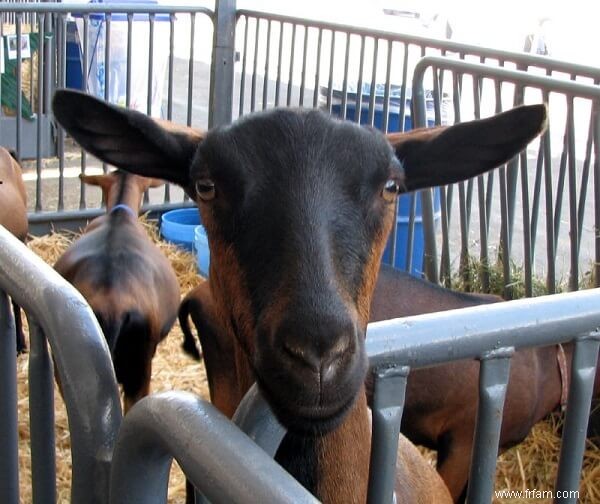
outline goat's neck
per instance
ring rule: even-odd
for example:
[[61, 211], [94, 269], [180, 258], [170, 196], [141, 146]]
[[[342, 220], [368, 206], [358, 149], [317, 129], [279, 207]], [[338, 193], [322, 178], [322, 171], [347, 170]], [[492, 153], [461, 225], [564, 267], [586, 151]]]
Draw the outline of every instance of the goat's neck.
[[277, 455], [277, 460], [285, 468], [321, 501], [325, 503], [353, 503], [362, 504], [366, 502], [367, 494], [371, 436], [369, 416], [364, 388], [360, 392], [356, 403], [342, 424], [336, 429], [322, 436], [307, 437], [290, 434], [286, 435]]
[[112, 187], [108, 195], [107, 208], [110, 211], [115, 205], [125, 205], [132, 209], [136, 214], [140, 209], [142, 200], [143, 192], [136, 180], [135, 176], [124, 174], [119, 174], [119, 182]]

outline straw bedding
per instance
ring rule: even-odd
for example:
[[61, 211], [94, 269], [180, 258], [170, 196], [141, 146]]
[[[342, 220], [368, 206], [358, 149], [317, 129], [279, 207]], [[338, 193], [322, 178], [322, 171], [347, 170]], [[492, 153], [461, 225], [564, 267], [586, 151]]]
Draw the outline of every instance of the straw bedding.
[[[535, 427], [526, 441], [500, 457], [497, 472], [496, 489], [521, 490], [528, 489], [547, 490], [552, 489], [558, 463], [560, 444], [561, 416], [557, 413]], [[181, 351], [182, 333], [177, 323], [170, 334], [159, 346], [153, 362], [152, 391], [177, 390], [190, 391], [208, 399], [207, 381], [203, 364], [194, 361]], [[18, 357], [20, 461], [21, 503], [31, 503], [28, 393], [27, 388], [27, 374], [28, 354]], [[58, 503], [69, 503], [70, 487], [70, 442], [66, 412], [58, 392], [55, 388], [57, 475]], [[181, 286], [182, 296], [203, 280], [196, 273], [194, 256], [158, 240], [154, 224], [148, 223], [147, 228], [165, 254], [169, 257], [177, 273]], [[580, 496], [582, 503], [600, 503], [600, 447], [588, 442], [584, 463], [584, 470]], [[76, 235], [70, 234], [54, 233], [43, 237], [30, 239], [29, 247], [47, 262], [52, 265]], [[185, 480], [179, 468], [174, 463], [169, 488], [169, 503], [182, 503], [185, 498]], [[533, 500], [497, 499], [494, 502], [533, 502]], [[536, 499], [535, 502], [551, 502], [551, 499]]]

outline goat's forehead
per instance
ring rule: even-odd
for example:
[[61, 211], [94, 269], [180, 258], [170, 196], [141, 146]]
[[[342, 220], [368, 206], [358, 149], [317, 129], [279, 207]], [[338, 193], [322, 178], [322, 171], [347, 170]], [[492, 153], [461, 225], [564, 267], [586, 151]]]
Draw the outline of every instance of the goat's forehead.
[[306, 170], [326, 170], [331, 173], [341, 172], [350, 177], [371, 177], [373, 171], [385, 171], [393, 158], [392, 149], [383, 135], [376, 131], [360, 127], [350, 122], [336, 120], [321, 112], [289, 109], [276, 109], [243, 118], [230, 126], [215, 130], [208, 135], [200, 150], [200, 156], [207, 163], [220, 170], [243, 171], [235, 175], [269, 176], [275, 171], [296, 169], [307, 175]]

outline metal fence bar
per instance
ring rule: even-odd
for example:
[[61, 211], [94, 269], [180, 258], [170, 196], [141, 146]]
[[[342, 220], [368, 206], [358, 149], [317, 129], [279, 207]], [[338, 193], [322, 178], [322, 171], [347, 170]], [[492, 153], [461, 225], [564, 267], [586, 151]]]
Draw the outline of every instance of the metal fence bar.
[[404, 404], [407, 379], [409, 368], [405, 366], [394, 366], [373, 370], [372, 437], [372, 443], [369, 470], [369, 481], [367, 502], [373, 504], [394, 502], [394, 491], [396, 479], [396, 464], [401, 420]]
[[29, 316], [29, 337], [30, 345], [28, 381], [29, 385], [29, 409], [31, 460], [32, 503], [42, 502], [50, 504], [56, 501], [56, 482], [55, 437], [54, 428], [55, 424], [54, 405], [54, 380], [53, 365], [48, 351], [46, 339], [41, 328], [33, 318]]
[[477, 421], [474, 435], [473, 454], [472, 452], [466, 503], [492, 502], [496, 465], [505, 397], [508, 385], [511, 357], [514, 352], [514, 348], [499, 348], [485, 353], [480, 360], [479, 387], [479, 399], [477, 413]]
[[[600, 344], [600, 335], [599, 331], [593, 331], [587, 336], [576, 340], [572, 366], [568, 405], [563, 432], [556, 489], [563, 497], [559, 501], [573, 503], [577, 502], [575, 491], [579, 490], [579, 482], [585, 448], [585, 434], [587, 427], [593, 390]], [[565, 497], [567, 492], [569, 496]]]
[[[37, 321], [48, 338], [61, 382], [69, 421], [72, 450], [72, 474], [71, 503], [105, 503], [107, 495], [112, 451], [121, 420], [121, 408], [116, 381], [108, 347], [94, 314], [79, 292], [55, 271], [0, 225], [0, 264], [4, 265], [0, 272], [0, 289], [4, 290], [32, 317]], [[14, 352], [11, 356], [14, 364]]]
[[367, 332], [366, 347], [372, 366], [382, 366], [400, 363], [413, 367], [424, 367], [446, 362], [476, 357], [491, 349], [498, 347], [498, 340], [502, 346], [518, 349], [530, 346], [546, 346], [568, 341], [579, 335], [587, 334], [600, 324], [600, 289], [591, 289], [583, 291], [572, 292], [455, 310], [435, 314], [416, 316], [370, 324]]
[[279, 446], [286, 433], [286, 428], [278, 421], [269, 405], [260, 392], [257, 384], [254, 384], [248, 391], [238, 406], [232, 420], [236, 425], [270, 456], [274, 457]]
[[18, 446], [17, 397], [16, 342], [16, 333], [11, 304], [6, 293], [0, 284], [0, 371], [2, 375], [0, 382], [0, 453], [2, 453], [0, 460], [0, 494], [6, 504], [19, 504]]
[[143, 502], [147, 504], [166, 502], [168, 474], [174, 456], [191, 482], [213, 503], [275, 502], [282, 503], [317, 503], [316, 499], [212, 405], [188, 393], [167, 392], [149, 396], [136, 403], [123, 422], [115, 450], [111, 476], [110, 504]]

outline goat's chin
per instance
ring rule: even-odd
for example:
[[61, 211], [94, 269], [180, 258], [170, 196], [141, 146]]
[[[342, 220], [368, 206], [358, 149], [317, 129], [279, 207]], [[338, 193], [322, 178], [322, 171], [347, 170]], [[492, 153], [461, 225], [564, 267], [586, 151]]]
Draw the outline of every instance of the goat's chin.
[[334, 405], [330, 405], [326, 407], [318, 406], [303, 406], [288, 400], [283, 401], [258, 379], [258, 382], [265, 397], [271, 408], [281, 424], [291, 433], [302, 435], [321, 435], [336, 429], [346, 417], [356, 400], [360, 389], [357, 389], [355, 394], [350, 395], [347, 399], [341, 400]]
[[357, 377], [352, 385], [346, 383], [345, 393], [329, 401], [326, 405], [304, 404], [295, 397], [285, 394], [284, 389], [275, 390], [259, 378], [257, 380], [262, 392], [278, 420], [290, 432], [303, 435], [315, 435], [327, 433], [339, 426], [346, 417], [354, 404], [361, 390], [361, 386], [364, 381], [364, 373], [361, 378]]

